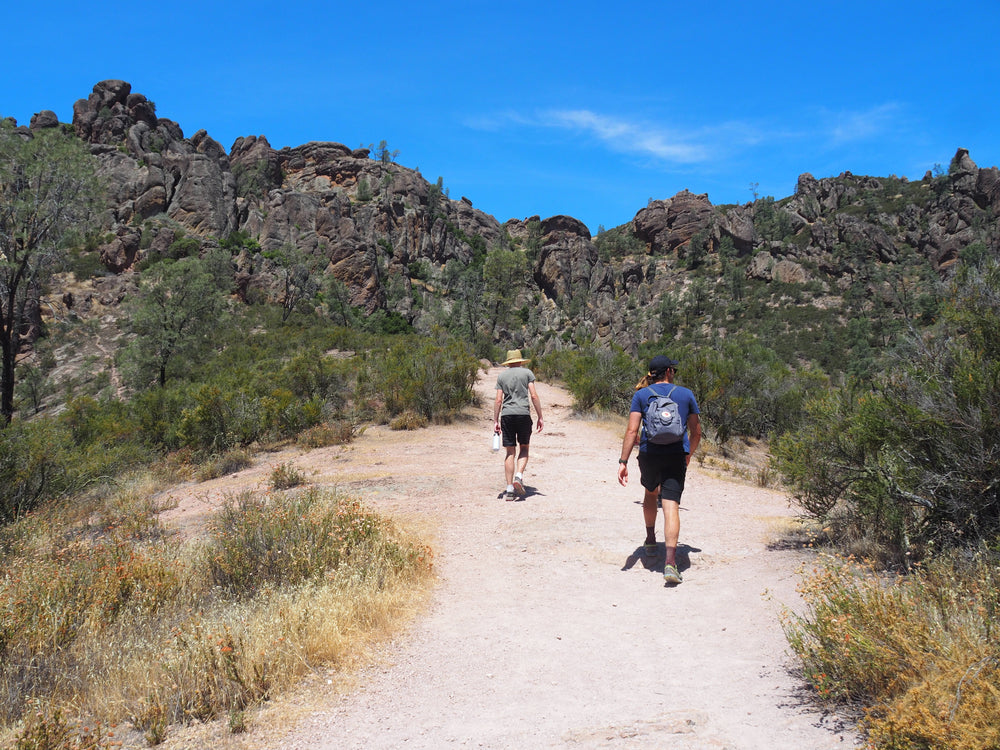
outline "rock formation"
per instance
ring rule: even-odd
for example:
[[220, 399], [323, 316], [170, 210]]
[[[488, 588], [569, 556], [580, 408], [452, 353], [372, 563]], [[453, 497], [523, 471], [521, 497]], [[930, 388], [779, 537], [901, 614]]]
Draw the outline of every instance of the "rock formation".
[[[417, 330], [426, 330], [460, 307], [463, 293], [453, 279], [496, 248], [515, 248], [529, 259], [530, 277], [514, 292], [520, 319], [492, 320], [491, 336], [513, 343], [532, 342], [537, 350], [590, 342], [612, 342], [627, 349], [672, 332], [663, 326], [663, 300], [677, 300], [690, 291], [693, 269], [714, 269], [717, 276], [736, 273], [753, 282], [825, 285], [831, 294], [872, 264], [888, 266], [921, 257], [943, 275], [964, 249], [977, 242], [995, 253], [999, 242], [995, 216], [1000, 206], [1000, 171], [977, 168], [966, 150], [959, 148], [946, 175], [929, 175], [919, 182], [845, 174], [820, 180], [803, 173], [792, 196], [721, 208], [686, 190], [637, 210], [634, 220], [611, 235], [592, 237], [583, 223], [567, 215], [504, 222], [474, 208], [470, 199], [451, 200], [441, 188], [386, 155], [333, 143], [311, 143], [275, 151], [263, 135], [239, 137], [228, 152], [202, 129], [186, 138], [177, 123], [157, 116], [154, 104], [124, 81], [107, 80], [74, 105], [72, 128], [89, 146], [110, 191], [100, 259], [112, 274], [132, 274], [150, 254], [166, 255], [178, 237], [195, 237], [204, 251], [233, 236], [247, 238], [246, 246], [233, 255], [236, 288], [242, 297], [274, 294], [275, 283], [267, 253], [290, 245], [309, 258], [311, 267], [345, 285], [352, 304], [369, 312], [386, 308], [402, 314]], [[30, 130], [60, 126], [53, 112], [41, 111], [31, 119]]]

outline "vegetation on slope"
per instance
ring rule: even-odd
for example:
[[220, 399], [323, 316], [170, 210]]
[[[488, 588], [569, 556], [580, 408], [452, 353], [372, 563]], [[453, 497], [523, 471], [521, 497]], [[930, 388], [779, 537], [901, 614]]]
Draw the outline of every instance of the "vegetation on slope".
[[[660, 331], [629, 352], [594, 343], [588, 290], [555, 301], [568, 327], [539, 333], [541, 297], [526, 278], [542, 247], [536, 221], [523, 240], [492, 247], [452, 226], [445, 228], [471, 249], [471, 263], [436, 266], [416, 257], [406, 267], [407, 278], [387, 276], [381, 263], [396, 252], [386, 237], [371, 259], [384, 284], [385, 306], [355, 309], [343, 284], [325, 277], [292, 247], [263, 252], [254, 237], [195, 238], [178, 229], [171, 244], [143, 258], [135, 285], [125, 287], [122, 324], [70, 314], [25, 338], [27, 313], [44, 301], [53, 272], [103, 280], [94, 238], [59, 232], [33, 248], [44, 262], [27, 286], [7, 283], [5, 341], [18, 358], [16, 373], [3, 372], [5, 393], [17, 382], [0, 444], [0, 559], [6, 572], [0, 586], [0, 676], [9, 723], [27, 717], [19, 747], [70, 747], [84, 736], [66, 727], [68, 706], [108, 723], [125, 714], [155, 742], [170, 723], [227, 715], [237, 731], [245, 709], [296, 676], [292, 664], [338, 657], [298, 643], [287, 652], [270, 644], [317, 637], [311, 623], [285, 622], [275, 611], [333, 609], [370, 594], [342, 589], [341, 577], [375, 582], [373, 597], [424, 572], [427, 552], [347, 500], [300, 491], [294, 474], [276, 472], [274, 496], [241, 498], [222, 510], [208, 547], [180, 546], [159, 529], [142, 472], [204, 478], [238, 467], [258, 448], [293, 439], [311, 445], [344, 441], [372, 421], [407, 428], [449, 418], [470, 401], [479, 357], [493, 357], [513, 331], [546, 342], [538, 374], [564, 380], [581, 408], [622, 412], [649, 355], [666, 351], [682, 361], [679, 379], [697, 392], [711, 439], [724, 451], [752, 438], [771, 441], [775, 466], [829, 549], [862, 557], [875, 568], [838, 564], [805, 579], [807, 612], [789, 616], [786, 632], [820, 698], [866, 706], [872, 746], [886, 748], [977, 747], [968, 738], [998, 725], [995, 583], [1000, 520], [998, 446], [1000, 293], [996, 223], [989, 209], [968, 209], [968, 241], [942, 272], [920, 247], [922, 209], [951, 207], [951, 174], [920, 182], [842, 176], [835, 210], [824, 214], [805, 197], [753, 201], [753, 246], [738, 249], [731, 236], [698, 233], [668, 258], [652, 258], [627, 226], [600, 233], [595, 243], [601, 263], [634, 263], [647, 287], [669, 275], [666, 293], [647, 304], [623, 297], [623, 317], [638, 330]], [[269, 291], [233, 288], [236, 257], [267, 265], [277, 285]], [[794, 281], [758, 273], [762, 254], [793, 261], [809, 278]], [[828, 255], [811, 258], [819, 218], [847, 229]], [[12, 223], [3, 231], [4, 272], [14, 270], [24, 234]], [[6, 166], [45, 157], [3, 131]], [[98, 644], [139, 645], [127, 662], [99, 662]], [[3, 190], [4, 218], [16, 219], [29, 191]], [[124, 673], [146, 675], [135, 692], [110, 694]], [[895, 237], [885, 258], [869, 238], [879, 233]], [[68, 173], [69, 182], [82, 187], [91, 177], [84, 168]], [[16, 169], [0, 174], [2, 185], [25, 185]], [[302, 547], [276, 548], [278, 537], [302, 540]], [[283, 663], [252, 657], [262, 650]]]

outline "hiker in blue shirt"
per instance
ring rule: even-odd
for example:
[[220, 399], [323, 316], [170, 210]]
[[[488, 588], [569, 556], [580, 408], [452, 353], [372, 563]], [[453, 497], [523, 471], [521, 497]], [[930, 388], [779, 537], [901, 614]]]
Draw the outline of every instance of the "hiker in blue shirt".
[[[618, 470], [619, 483], [626, 487], [628, 482], [628, 460], [635, 445], [639, 445], [638, 461], [641, 483], [644, 489], [643, 514], [646, 530], [644, 550], [649, 557], [657, 553], [655, 527], [658, 503], [663, 507], [665, 550], [664, 580], [670, 584], [679, 584], [682, 579], [676, 564], [676, 551], [680, 528], [679, 508], [688, 464], [701, 439], [699, 409], [694, 395], [689, 389], [673, 384], [678, 361], [659, 354], [650, 361], [647, 374], [636, 387], [631, 403], [629, 421], [623, 441]], [[665, 396], [677, 406], [670, 406], [674, 420], [679, 418], [683, 433], [681, 437], [666, 437], [662, 443], [654, 442], [647, 433], [651, 428], [647, 426], [640, 432], [648, 420], [646, 407], [658, 396]], [[659, 415], [669, 419], [669, 413]]]

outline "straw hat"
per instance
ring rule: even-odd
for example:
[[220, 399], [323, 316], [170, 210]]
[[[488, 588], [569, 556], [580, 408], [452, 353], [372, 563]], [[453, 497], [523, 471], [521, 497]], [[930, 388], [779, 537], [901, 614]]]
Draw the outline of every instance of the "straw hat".
[[522, 357], [520, 349], [515, 349], [513, 350], [508, 350], [506, 356], [507, 357], [505, 361], [500, 364], [504, 366], [512, 364], [520, 364], [531, 361], [530, 360]]

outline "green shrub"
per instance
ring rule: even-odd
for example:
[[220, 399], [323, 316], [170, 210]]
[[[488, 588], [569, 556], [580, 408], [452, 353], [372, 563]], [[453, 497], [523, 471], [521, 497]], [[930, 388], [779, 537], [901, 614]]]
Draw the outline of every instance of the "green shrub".
[[300, 486], [306, 483], [306, 478], [304, 474], [290, 463], [282, 463], [275, 467], [270, 474], [270, 485], [273, 490], [285, 490]]
[[38, 417], [29, 422], [15, 422], [0, 432], [0, 518], [0, 524], [12, 521], [50, 499], [102, 482], [107, 482], [152, 460], [155, 454], [144, 441], [141, 427], [131, 419], [125, 405], [115, 401], [97, 401], [87, 396], [69, 400], [64, 412], [56, 417]]
[[249, 389], [227, 389], [215, 384], [206, 384], [194, 392], [194, 404], [182, 411], [177, 431], [181, 444], [202, 451], [224, 451], [258, 442], [289, 437], [320, 422], [322, 415], [322, 403], [315, 399], [305, 401], [298, 399], [289, 390], [277, 389], [262, 393]]
[[1000, 401], [1000, 264], [994, 261], [984, 268], [964, 268], [956, 278], [940, 322], [929, 334], [912, 340], [897, 367], [881, 375], [871, 388], [829, 392], [809, 406], [809, 418], [803, 428], [778, 440], [773, 448], [776, 464], [807, 513], [821, 519], [835, 518], [851, 538], [869, 537], [900, 565], [924, 555], [931, 544], [943, 547], [974, 545], [1000, 536]]
[[129, 405], [129, 410], [147, 444], [159, 446], [167, 450], [175, 450], [183, 446], [183, 440], [179, 431], [184, 410], [190, 405], [192, 388], [189, 384], [172, 383], [165, 387], [150, 389], [134, 396]]
[[380, 335], [390, 335], [409, 334], [413, 332], [413, 328], [409, 321], [399, 313], [395, 311], [387, 311], [379, 309], [375, 311], [366, 318], [365, 323], [365, 329]]
[[642, 365], [619, 349], [608, 349], [586, 348], [566, 357], [567, 362], [563, 367], [562, 377], [574, 399], [574, 409], [583, 412], [598, 408], [621, 414], [627, 414], [636, 383], [643, 373]]
[[0, 498], [0, 523], [10, 522], [33, 510], [46, 500], [59, 495], [67, 489], [69, 484], [66, 468], [70, 439], [65, 429], [51, 420], [43, 419], [27, 424], [13, 423], [0, 433], [0, 485], [4, 488]]
[[675, 358], [680, 360], [676, 381], [694, 391], [704, 421], [714, 430], [716, 443], [722, 448], [734, 437], [767, 438], [798, 426], [801, 422], [803, 403], [826, 385], [826, 377], [806, 370], [795, 370], [782, 362], [771, 349], [750, 336], [736, 336], [715, 342], [711, 346], [675, 347]]
[[594, 241], [600, 259], [605, 263], [631, 255], [638, 255], [646, 252], [643, 243], [633, 234], [631, 224], [627, 224], [604, 231], [600, 227]]
[[296, 396], [303, 399], [321, 398], [328, 401], [337, 399], [344, 391], [347, 379], [343, 369], [335, 362], [314, 349], [309, 349], [293, 357], [281, 370], [277, 376], [277, 382], [281, 383]]
[[383, 353], [373, 353], [366, 363], [358, 386], [362, 396], [382, 400], [390, 417], [411, 409], [428, 420], [445, 419], [473, 401], [473, 388], [479, 369], [479, 362], [465, 343], [453, 340], [440, 344], [425, 340], [408, 339]]

